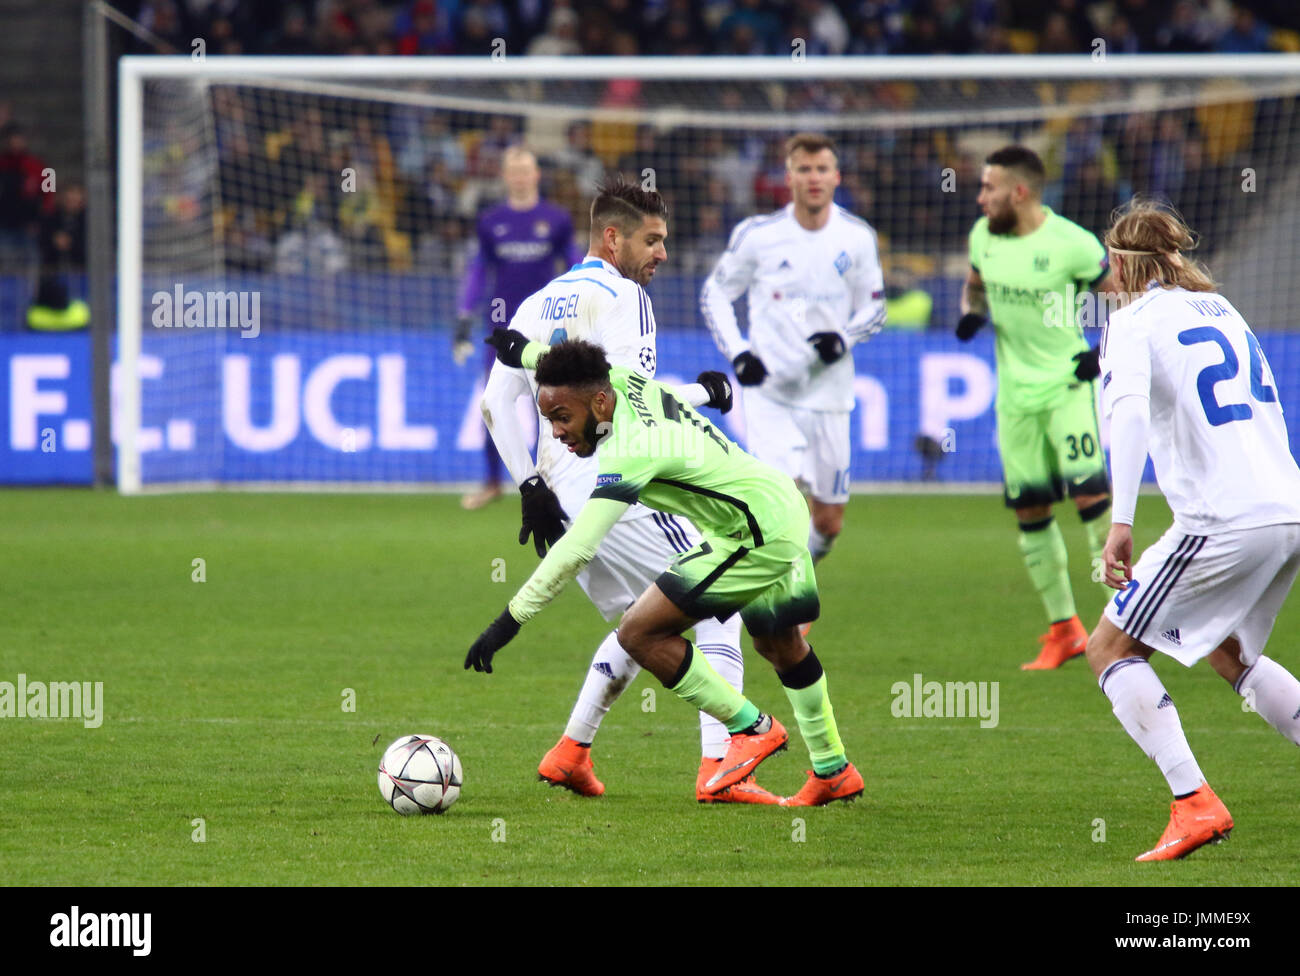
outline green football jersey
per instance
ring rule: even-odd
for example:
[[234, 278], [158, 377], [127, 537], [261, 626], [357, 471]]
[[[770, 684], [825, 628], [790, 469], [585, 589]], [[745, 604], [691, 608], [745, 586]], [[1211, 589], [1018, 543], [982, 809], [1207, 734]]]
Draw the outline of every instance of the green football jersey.
[[786, 535], [793, 524], [806, 531], [807, 507], [792, 478], [746, 453], [665, 386], [627, 369], [615, 367], [609, 373], [617, 398], [608, 434], [598, 442], [598, 477], [591, 497], [642, 503], [651, 508], [689, 518], [703, 535], [752, 540], [753, 547]]
[[995, 335], [998, 378], [997, 408], [1031, 412], [1050, 408], [1064, 396], [1070, 384], [1075, 384], [1073, 355], [1090, 348], [1078, 321], [1077, 297], [1107, 274], [1106, 249], [1091, 232], [1043, 207], [1046, 218], [1037, 230], [1025, 236], [990, 234], [986, 217], [976, 222], [969, 236], [969, 260], [984, 282]]

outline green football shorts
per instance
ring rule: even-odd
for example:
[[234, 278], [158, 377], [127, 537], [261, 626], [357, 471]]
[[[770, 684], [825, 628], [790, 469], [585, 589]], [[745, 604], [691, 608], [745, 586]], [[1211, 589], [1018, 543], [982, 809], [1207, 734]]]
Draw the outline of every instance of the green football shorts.
[[1052, 504], [1063, 499], [1067, 490], [1070, 497], [1109, 493], [1109, 482], [1098, 430], [1093, 383], [1082, 383], [1070, 390], [1055, 408], [1032, 413], [1022, 413], [999, 409], [997, 415], [999, 445], [1003, 468], [1006, 507], [1018, 508]]
[[820, 603], [812, 559], [806, 544], [785, 539], [766, 541], [764, 545], [750, 549], [740, 539], [705, 537], [697, 546], [679, 555], [659, 577], [656, 584], [681, 611], [697, 619], [713, 617], [721, 621], [739, 611], [750, 636], [763, 636], [818, 619]]

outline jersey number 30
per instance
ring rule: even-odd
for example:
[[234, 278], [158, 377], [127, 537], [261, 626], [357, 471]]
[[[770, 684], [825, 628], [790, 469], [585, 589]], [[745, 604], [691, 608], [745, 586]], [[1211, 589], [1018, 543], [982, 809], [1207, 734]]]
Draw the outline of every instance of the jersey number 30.
[[[1239, 373], [1239, 360], [1229, 340], [1219, 329], [1207, 325], [1184, 330], [1177, 335], [1180, 343], [1186, 346], [1210, 342], [1217, 343], [1224, 356], [1223, 361], [1205, 368], [1198, 374], [1197, 389], [1207, 420], [1211, 426], [1218, 426], [1235, 421], [1249, 419], [1254, 415], [1249, 403], [1219, 404], [1214, 389], [1218, 383], [1234, 379]], [[1249, 351], [1250, 391], [1253, 398], [1260, 403], [1277, 402], [1276, 391], [1264, 382], [1265, 361], [1262, 350], [1254, 334], [1248, 331], [1246, 335]]]

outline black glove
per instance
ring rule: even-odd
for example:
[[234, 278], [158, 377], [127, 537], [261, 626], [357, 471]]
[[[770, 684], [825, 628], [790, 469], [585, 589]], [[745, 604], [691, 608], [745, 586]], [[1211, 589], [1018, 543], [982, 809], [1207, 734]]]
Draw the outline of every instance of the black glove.
[[1099, 347], [1093, 347], [1087, 351], [1079, 353], [1072, 357], [1077, 364], [1074, 372], [1077, 379], [1081, 381], [1092, 381], [1100, 375], [1100, 368], [1099, 361], [1100, 351]]
[[730, 411], [733, 405], [733, 395], [731, 385], [724, 373], [717, 371], [706, 371], [699, 374], [695, 382], [705, 387], [709, 397], [707, 406], [717, 408], [724, 414]]
[[742, 386], [753, 386], [761, 384], [767, 375], [767, 371], [761, 360], [751, 352], [745, 351], [734, 358], [732, 362], [738, 380]]
[[846, 351], [845, 342], [839, 334], [834, 332], [819, 332], [808, 337], [808, 341], [815, 347], [819, 356], [824, 364], [830, 365], [842, 358]]
[[457, 323], [455, 337], [455, 342], [459, 343], [469, 341], [471, 337], [474, 319], [474, 315], [469, 312], [460, 312], [457, 317]]
[[468, 651], [463, 668], [468, 669], [472, 666], [476, 672], [492, 673], [491, 661], [496, 652], [507, 644], [517, 635], [521, 626], [511, 615], [508, 607], [479, 636]]
[[956, 337], [962, 341], [969, 341], [986, 323], [986, 317], [976, 313], [966, 313], [960, 320], [955, 331]]
[[522, 525], [519, 535], [519, 544], [525, 545], [531, 533], [538, 557], [544, 557], [548, 546], [556, 543], [564, 533], [563, 521], [567, 516], [554, 493], [537, 474], [523, 481], [519, 487], [521, 497]]
[[471, 338], [472, 326], [474, 316], [470, 313], [465, 312], [458, 315], [457, 324], [453, 345], [453, 359], [457, 366], [463, 365], [473, 354], [474, 347]]
[[498, 360], [504, 365], [517, 368], [522, 366], [521, 356], [524, 348], [529, 341], [527, 337], [515, 330], [498, 327], [485, 339], [486, 343], [494, 347]]

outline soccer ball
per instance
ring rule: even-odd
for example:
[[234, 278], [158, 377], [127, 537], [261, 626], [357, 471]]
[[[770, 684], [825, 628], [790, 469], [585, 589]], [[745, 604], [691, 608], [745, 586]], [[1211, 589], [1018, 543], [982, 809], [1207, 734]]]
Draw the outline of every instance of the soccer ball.
[[461, 762], [449, 745], [439, 738], [427, 735], [408, 735], [400, 738], [387, 747], [378, 767], [378, 787], [385, 801], [400, 815], [439, 814], [447, 810], [459, 796], [463, 780]]

